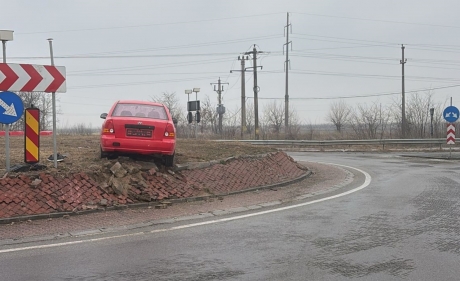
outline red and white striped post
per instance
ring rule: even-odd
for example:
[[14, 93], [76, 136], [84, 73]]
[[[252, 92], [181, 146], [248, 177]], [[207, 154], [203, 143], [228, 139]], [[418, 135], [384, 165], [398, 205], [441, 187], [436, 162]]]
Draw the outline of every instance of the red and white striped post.
[[447, 144], [450, 145], [455, 145], [455, 125], [452, 123], [448, 123], [447, 126]]
[[[446, 140], [448, 145], [455, 145], [455, 124], [451, 123], [448, 123], [447, 126], [447, 140]], [[450, 151], [449, 158], [451, 158], [451, 155], [452, 149], [450, 146]]]

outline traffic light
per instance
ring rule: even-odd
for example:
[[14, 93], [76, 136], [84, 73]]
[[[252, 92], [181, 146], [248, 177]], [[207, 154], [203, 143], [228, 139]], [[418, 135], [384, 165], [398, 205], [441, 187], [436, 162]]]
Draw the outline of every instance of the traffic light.
[[192, 112], [189, 111], [187, 117], [188, 122], [189, 124], [193, 122], [193, 117]]
[[196, 114], [196, 122], [199, 123], [200, 123], [201, 118], [200, 111], [197, 111]]

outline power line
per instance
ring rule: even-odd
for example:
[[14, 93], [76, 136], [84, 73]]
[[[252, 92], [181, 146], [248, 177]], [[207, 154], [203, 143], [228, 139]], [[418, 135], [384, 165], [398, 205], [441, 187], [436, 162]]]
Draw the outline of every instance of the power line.
[[206, 60], [192, 61], [176, 63], [158, 64], [153, 64], [137, 66], [123, 67], [115, 68], [93, 69], [75, 71], [71, 71], [66, 74], [87, 73], [104, 73], [119, 72], [137, 70], [164, 68], [180, 66], [185, 66], [203, 64], [213, 63], [217, 63], [229, 61], [233, 61], [233, 58], [229, 59], [225, 58], [226, 59], [214, 59]]
[[[257, 40], [265, 40], [279, 38], [283, 36], [280, 34], [275, 34], [271, 35], [266, 35], [262, 36], [229, 40], [206, 42], [196, 44], [192, 44], [168, 46], [151, 48], [122, 50], [105, 52], [85, 53], [68, 55], [58, 56], [54, 56], [54, 58], [63, 59], [95, 59], [118, 58], [137, 58], [160, 57], [192, 57], [209, 56], [207, 55], [215, 56], [234, 55], [234, 52], [230, 53], [218, 53], [202, 54], [198, 53], [184, 54], [167, 54], [125, 55], [117, 55], [115, 54], [137, 53], [144, 52], [161, 51], [185, 48], [189, 49], [195, 47], [211, 46], [225, 44], [238, 43]], [[17, 56], [8, 58], [12, 59], [16, 59], [20, 60], [25, 59], [49, 59], [49, 57], [37, 56]]]
[[[54, 56], [54, 58], [63, 59], [100, 59], [123, 58], [157, 58], [166, 57], [164, 58], [171, 57], [190, 57], [213, 56], [223, 56], [234, 55], [233, 51], [232, 53], [221, 53], [199, 54], [161, 54], [139, 55], [89, 55], [83, 56], [85, 55], [63, 56]], [[24, 56], [19, 56], [17, 57], [9, 57], [9, 59], [15, 59], [19, 60], [26, 59], [49, 59], [49, 57], [39, 56], [30, 57]]]
[[168, 51], [174, 49], [179, 49], [184, 48], [189, 49], [193, 47], [197, 47], [210, 46], [225, 44], [238, 43], [257, 40], [265, 40], [279, 38], [283, 36], [280, 34], [273, 34], [271, 35], [266, 35], [255, 37], [226, 40], [206, 42], [193, 44], [188, 44], [168, 46], [149, 48], [137, 49], [133, 49], [113, 51], [104, 52], [84, 53], [80, 54], [66, 55], [67, 57], [72, 56], [76, 56], [105, 55], [121, 54], [130, 53], [148, 52], [155, 51]]
[[187, 75], [206, 74], [221, 74], [223, 75], [228, 73], [226, 72], [176, 72], [171, 72], [165, 73], [167, 72], [164, 72], [160, 73], [92, 73], [72, 74], [67, 76], [151, 76], [172, 75]]
[[[394, 65], [396, 64], [374, 61], [365, 61], [365, 58], [351, 59], [353, 58], [347, 59], [345, 55], [342, 59], [340, 55], [329, 56], [313, 55], [292, 54], [291, 56], [297, 57], [317, 59], [321, 59], [332, 60], [352, 62], [361, 63], [373, 64], [386, 65]], [[419, 63], [418, 59], [410, 58], [408, 59], [414, 64], [410, 67], [429, 68], [448, 69], [455, 70], [459, 70], [459, 68], [437, 67], [433, 65], [451, 65], [455, 66], [460, 64], [460, 62], [454, 61], [448, 62], [450, 61], [445, 60], [445, 63], [442, 63], [443, 60], [427, 60], [424, 64], [421, 60]], [[373, 58], [369, 57], [369, 60], [380, 60]]]
[[335, 18], [347, 19], [365, 21], [379, 22], [396, 24], [413, 25], [429, 26], [434, 27], [453, 28], [457, 29], [460, 28], [460, 26], [439, 25], [435, 24], [431, 24], [412, 22], [395, 21], [383, 20], [376, 19], [362, 18], [350, 17], [340, 16], [336, 16], [320, 14], [306, 13], [293, 13], [296, 14], [305, 15], [322, 17]]
[[119, 26], [107, 27], [92, 28], [72, 29], [63, 30], [47, 31], [26, 32], [22, 32], [16, 34], [25, 35], [32, 34], [55, 33], [69, 32], [90, 31], [104, 30], [119, 29], [135, 28], [144, 27], [158, 26], [171, 25], [175, 25], [195, 23], [206, 22], [226, 20], [246, 18], [257, 17], [267, 16], [271, 15], [282, 14], [278, 12], [279, 13], [272, 13], [260, 14], [244, 16], [229, 17], [221, 18], [207, 19], [188, 21], [175, 22], [165, 23], [154, 23], [150, 24], [132, 25]]
[[[351, 44], [358, 44], [363, 46], [376, 47], [395, 47], [400, 44], [393, 42], [388, 42], [371, 40], [367, 40], [351, 38], [338, 37], [318, 35], [297, 33], [293, 33], [295, 38], [302, 39], [304, 40], [329, 42]], [[427, 44], [419, 43], [404, 44], [412, 47], [410, 48], [413, 49], [425, 50], [434, 51], [438, 51], [443, 49], [447, 51], [444, 52], [452, 52], [457, 53], [460, 46], [456, 45]], [[317, 38], [335, 39], [337, 40], [313, 39], [310, 37]], [[308, 37], [309, 38], [300, 37], [296, 37], [295, 35], [299, 35]], [[363, 43], [376, 43], [372, 45], [366, 44], [362, 45]], [[350, 42], [346, 41], [354, 41], [359, 43]], [[342, 41], [336, 41], [340, 39]], [[360, 44], [359, 42], [364, 42]]]
[[151, 84], [164, 83], [176, 82], [187, 81], [195, 81], [199, 80], [212, 79], [214, 76], [210, 77], [196, 77], [177, 79], [150, 81], [130, 82], [122, 83], [99, 84], [93, 85], [87, 85], [71, 87], [67, 88], [73, 90], [78, 89], [98, 88], [111, 87], [132, 86]]
[[[314, 75], [335, 76], [356, 78], [363, 78], [384, 79], [388, 79], [393, 80], [400, 79], [400, 76], [391, 75], [369, 74], [352, 73], [336, 72], [329, 72], [313, 70], [301, 70], [295, 69], [290, 71], [291, 73], [301, 75]], [[455, 82], [460, 81], [460, 78], [431, 77], [421, 76], [406, 76], [406, 80], [419, 81], [425, 81], [446, 82], [450, 82], [448, 81]], [[265, 71], [261, 74], [280, 74], [285, 72], [281, 70], [273, 70], [271, 71]]]
[[[289, 99], [300, 100], [325, 100], [342, 99], [363, 98], [382, 96], [399, 95], [402, 93], [400, 92], [390, 92], [388, 93], [379, 93], [375, 94], [359, 95], [348, 96], [326, 97], [306, 97], [302, 98], [296, 97], [298, 98], [292, 98], [292, 97]], [[436, 87], [425, 88], [414, 90], [409, 91], [405, 91], [405, 93], [416, 93], [422, 91], [427, 91], [443, 89], [460, 87], [460, 84], [454, 84], [456, 85], [452, 85]], [[282, 98], [263, 98], [259, 97], [259, 99], [273, 100], [284, 99]], [[252, 97], [247, 97], [250, 98], [254, 98]]]

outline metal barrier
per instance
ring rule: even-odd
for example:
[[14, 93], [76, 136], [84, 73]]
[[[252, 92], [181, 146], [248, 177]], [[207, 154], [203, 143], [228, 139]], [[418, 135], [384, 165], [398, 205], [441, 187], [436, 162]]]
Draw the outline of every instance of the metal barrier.
[[233, 141], [241, 142], [250, 143], [254, 145], [266, 145], [299, 146], [322, 146], [345, 145], [381, 145], [385, 148], [385, 145], [396, 144], [404, 144], [409, 145], [426, 144], [441, 145], [446, 144], [446, 138], [433, 138], [429, 139], [381, 139], [359, 140], [217, 140], [224, 142], [235, 142]]

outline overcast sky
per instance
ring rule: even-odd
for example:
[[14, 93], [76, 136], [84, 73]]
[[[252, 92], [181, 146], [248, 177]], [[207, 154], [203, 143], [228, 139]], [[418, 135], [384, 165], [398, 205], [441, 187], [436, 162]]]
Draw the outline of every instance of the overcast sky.
[[[217, 95], [210, 84], [217, 82], [219, 77], [230, 85], [224, 87], [223, 102], [229, 114], [239, 112], [241, 101], [240, 72], [229, 73], [231, 69], [240, 69], [239, 55], [252, 49], [254, 43], [262, 53], [257, 63], [264, 67], [258, 74], [260, 113], [266, 104], [275, 101], [284, 105], [285, 82], [283, 46], [287, 12], [290, 12], [292, 50], [290, 57], [289, 93], [291, 102], [303, 123], [325, 123], [330, 104], [342, 97], [361, 96], [345, 100], [352, 105], [376, 102], [386, 107], [401, 97], [401, 44], [405, 44], [407, 100], [415, 90], [422, 94], [433, 88], [435, 100], [444, 104], [451, 96], [460, 106], [460, 28], [460, 1], [393, 0], [272, 1], [170, 0], [166, 1], [148, 0], [90, 0], [81, 1], [47, 0], [1, 0], [0, 29], [14, 30], [14, 41], [7, 44], [7, 63], [50, 64], [47, 38], [54, 38], [55, 65], [65, 66], [67, 71], [67, 93], [59, 93], [59, 127], [82, 123], [96, 127], [102, 123], [99, 114], [106, 112], [117, 99], [133, 99], [148, 100], [165, 92], [176, 92], [185, 111], [187, 98], [185, 89], [202, 88], [197, 98], [201, 100], [207, 95], [217, 105]], [[248, 102], [252, 102], [252, 73], [246, 73]]]

